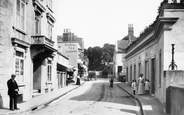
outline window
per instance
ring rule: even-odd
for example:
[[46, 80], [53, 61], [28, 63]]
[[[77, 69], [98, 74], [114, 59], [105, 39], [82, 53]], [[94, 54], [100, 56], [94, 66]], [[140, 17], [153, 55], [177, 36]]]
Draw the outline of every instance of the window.
[[52, 0], [48, 0], [48, 6], [51, 10], [52, 8]]
[[24, 53], [19, 51], [16, 51], [15, 65], [15, 73], [17, 77], [16, 78], [18, 82], [24, 82]]
[[36, 35], [40, 35], [41, 33], [41, 15], [40, 15], [35, 12], [35, 33]]
[[48, 23], [48, 37], [51, 41], [52, 39], [52, 25]]
[[118, 66], [118, 73], [122, 71], [122, 66]]
[[39, 34], [39, 19], [36, 18], [35, 21], [35, 34]]
[[47, 80], [50, 81], [51, 81], [51, 77], [52, 69], [52, 65], [51, 60], [48, 60], [47, 73]]
[[16, 26], [18, 29], [25, 30], [25, 3], [26, 5], [25, 0], [17, 0], [16, 7]]

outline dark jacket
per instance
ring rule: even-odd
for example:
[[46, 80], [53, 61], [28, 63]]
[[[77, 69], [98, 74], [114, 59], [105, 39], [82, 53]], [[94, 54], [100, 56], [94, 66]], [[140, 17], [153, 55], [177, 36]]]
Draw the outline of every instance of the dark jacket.
[[7, 82], [8, 88], [8, 95], [15, 96], [18, 94], [18, 91], [15, 91], [15, 89], [18, 89], [18, 86], [15, 80], [14, 81], [11, 79], [10, 78]]
[[110, 79], [110, 83], [113, 83], [113, 79]]

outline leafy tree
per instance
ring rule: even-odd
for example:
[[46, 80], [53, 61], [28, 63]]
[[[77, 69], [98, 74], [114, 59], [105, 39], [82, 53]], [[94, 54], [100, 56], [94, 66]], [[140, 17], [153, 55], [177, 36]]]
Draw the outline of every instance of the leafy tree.
[[113, 60], [114, 51], [115, 45], [109, 44], [105, 43], [107, 44], [103, 44], [105, 45], [102, 47], [103, 54], [102, 52], [102, 57], [103, 61], [108, 62], [112, 62]]
[[[88, 64], [89, 70], [105, 71], [109, 71], [108, 70], [106, 66], [107, 66], [106, 64], [105, 66], [105, 61], [106, 63], [111, 62], [113, 61], [114, 49], [115, 45], [109, 44], [106, 43], [102, 48], [98, 46], [92, 47], [94, 48], [90, 47], [89, 48], [84, 50], [84, 55], [86, 55], [88, 57], [89, 61], [89, 66]], [[102, 63], [103, 61], [104, 63]]]

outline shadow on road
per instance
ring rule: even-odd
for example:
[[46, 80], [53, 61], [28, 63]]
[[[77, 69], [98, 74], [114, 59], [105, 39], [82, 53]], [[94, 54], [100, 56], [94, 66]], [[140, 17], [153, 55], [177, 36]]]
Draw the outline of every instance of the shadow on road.
[[[69, 99], [71, 100], [84, 101], [96, 103], [100, 102], [105, 102], [105, 104], [108, 104], [113, 105], [115, 106], [110, 106], [111, 109], [117, 109], [124, 112], [135, 113], [135, 107], [136, 105], [134, 100], [122, 90], [117, 86], [117, 83], [115, 83], [113, 88], [111, 88], [108, 82], [96, 82], [98, 83], [93, 83], [91, 88], [86, 91], [86, 92], [80, 95], [76, 96], [72, 98]], [[108, 106], [107, 108], [109, 108]], [[117, 107], [118, 106], [120, 107]]]

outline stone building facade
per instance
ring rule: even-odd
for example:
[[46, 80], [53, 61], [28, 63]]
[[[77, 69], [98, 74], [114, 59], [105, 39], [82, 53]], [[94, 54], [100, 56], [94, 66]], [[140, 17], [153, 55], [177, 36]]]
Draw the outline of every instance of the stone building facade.
[[138, 79], [140, 73], [144, 73], [144, 78], [149, 80], [151, 84], [151, 94], [156, 96], [164, 105], [166, 101], [166, 87], [165, 82], [164, 71], [172, 69], [168, 67], [171, 65], [172, 55], [171, 53], [172, 49], [171, 44], [175, 44], [174, 55], [174, 59], [178, 70], [183, 70], [184, 68], [184, 61], [182, 58], [184, 55], [184, 38], [183, 40], [184, 35], [183, 30], [184, 32], [184, 4], [182, 3], [163, 3], [160, 8], [158, 16], [155, 22], [150, 26], [146, 32], [139, 37], [126, 48], [126, 54], [124, 58], [126, 63], [125, 65], [126, 67], [126, 72], [129, 84], [130, 83], [131, 83], [133, 79]]
[[64, 86], [65, 82], [64, 78], [66, 78], [66, 70], [68, 63], [68, 57], [59, 52], [57, 44], [57, 38], [54, 38], [52, 34], [54, 24], [56, 20], [53, 15], [52, 0], [0, 0], [0, 107], [7, 107], [9, 103], [9, 98], [7, 94], [7, 80], [11, 78], [11, 74], [16, 74], [16, 80], [18, 83], [19, 88], [19, 92], [18, 101], [25, 101], [36, 96], [56, 90]]

